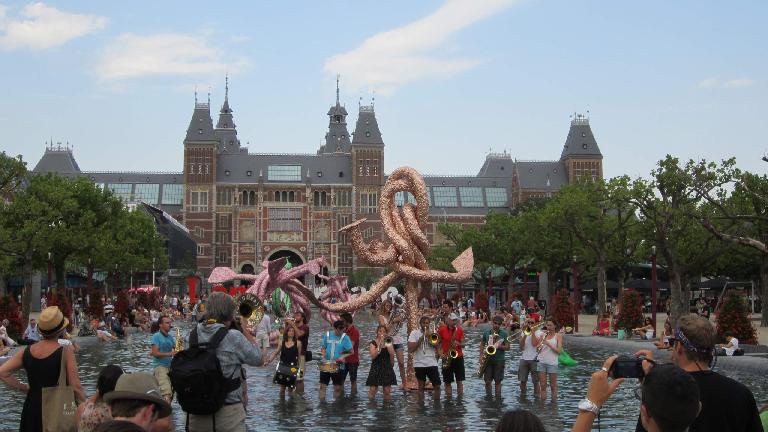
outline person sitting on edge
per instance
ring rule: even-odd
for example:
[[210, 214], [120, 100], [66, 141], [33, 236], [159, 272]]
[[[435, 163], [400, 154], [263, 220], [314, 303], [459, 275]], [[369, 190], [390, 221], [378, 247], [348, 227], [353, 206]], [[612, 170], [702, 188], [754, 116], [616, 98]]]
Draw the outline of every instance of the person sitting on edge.
[[102, 423], [96, 427], [95, 432], [149, 432], [156, 429], [160, 419], [169, 419], [171, 412], [171, 406], [160, 393], [158, 384], [154, 377], [147, 373], [122, 374], [118, 379], [114, 390], [104, 395], [104, 400], [110, 404], [113, 420]]
[[508, 333], [500, 327], [503, 321], [502, 317], [496, 316], [492, 322], [492, 327], [483, 334], [480, 346], [480, 356], [485, 355], [486, 346], [491, 345], [496, 348], [496, 352], [487, 358], [486, 365], [483, 377], [485, 382], [486, 395], [491, 396], [491, 383], [495, 382], [495, 392], [497, 397], [501, 395], [501, 385], [504, 377], [505, 361], [505, 353], [509, 348], [509, 344], [507, 340]]
[[593, 335], [605, 336], [609, 336], [611, 333], [611, 327], [610, 318], [608, 313], [604, 313], [599, 322], [597, 328], [593, 331]]
[[733, 332], [726, 332], [724, 335], [727, 344], [716, 344], [716, 355], [720, 355], [733, 356], [735, 352], [739, 349], [739, 342], [737, 338], [733, 336]]
[[28, 325], [23, 334], [22, 338], [19, 342], [19, 344], [24, 345], [31, 345], [39, 341], [41, 337], [35, 319], [31, 318]]
[[659, 349], [670, 349], [670, 340], [673, 334], [671, 324], [669, 320], [665, 320], [663, 333], [659, 335], [658, 340], [653, 343]]
[[522, 409], [517, 409], [519, 410], [508, 411], [504, 413], [497, 426], [494, 432], [546, 432], [544, 425], [538, 417], [530, 411]]
[[3, 319], [0, 325], [0, 337], [6, 346], [12, 347], [18, 344], [14, 340], [10, 338], [7, 332], [7, 328], [10, 324], [9, 319]]
[[646, 317], [644, 320], [643, 326], [636, 328], [632, 329], [633, 335], [640, 336], [641, 339], [649, 340], [653, 340], [655, 330], [654, 326], [650, 317]]
[[159, 318], [160, 330], [156, 333], [154, 333], [151, 339], [151, 351], [152, 363], [154, 367], [153, 374], [160, 387], [161, 393], [166, 400], [170, 402], [173, 397], [173, 392], [168, 374], [170, 369], [172, 359], [176, 354], [175, 348], [176, 344], [176, 338], [169, 334], [172, 326], [172, 321], [170, 317], [164, 315]]
[[338, 320], [333, 323], [333, 331], [328, 331], [323, 335], [321, 347], [321, 358], [323, 362], [337, 365], [335, 372], [325, 371], [320, 371], [319, 399], [324, 402], [326, 395], [326, 387], [332, 380], [334, 388], [334, 398], [337, 399], [343, 394], [343, 386], [348, 371], [344, 362], [344, 356], [352, 353], [353, 345], [348, 335], [344, 332], [346, 325], [343, 320]]
[[[640, 401], [640, 422], [648, 432], [685, 432], [694, 421], [702, 408], [698, 386], [692, 376], [673, 364], [663, 364], [655, 366], [647, 360], [643, 360], [642, 365], [646, 373], [639, 390], [635, 395]], [[609, 380], [609, 373], [617, 356], [611, 356], [604, 364], [600, 371], [593, 373], [589, 383], [586, 397], [578, 404], [579, 412], [571, 432], [580, 432], [591, 431], [593, 423], [603, 405], [624, 380], [623, 378]]]
[[[722, 375], [710, 369], [714, 354], [716, 334], [713, 324], [708, 320], [695, 314], [688, 314], [679, 318], [671, 340], [671, 359], [673, 363], [691, 375], [698, 385], [702, 407], [700, 414], [690, 426], [690, 432], [715, 431], [746, 432], [758, 432], [762, 430], [756, 402], [752, 393], [745, 385], [733, 379]], [[652, 351], [642, 350], [635, 355], [652, 358]], [[638, 422], [636, 432], [646, 431], [642, 424]]]
[[433, 399], [437, 402], [440, 398], [440, 386], [441, 382], [437, 362], [437, 352], [436, 347], [432, 346], [427, 340], [427, 334], [431, 319], [430, 317], [425, 315], [420, 318], [419, 323], [419, 329], [412, 330], [408, 338], [408, 351], [413, 357], [413, 365], [415, 374], [418, 384], [418, 399], [423, 399], [426, 386], [426, 380], [429, 379], [433, 386]]

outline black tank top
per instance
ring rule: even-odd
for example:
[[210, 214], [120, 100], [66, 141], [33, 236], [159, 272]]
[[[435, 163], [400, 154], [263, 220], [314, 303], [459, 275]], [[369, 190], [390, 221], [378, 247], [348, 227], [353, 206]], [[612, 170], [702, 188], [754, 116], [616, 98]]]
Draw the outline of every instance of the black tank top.
[[295, 344], [291, 347], [286, 347], [285, 343], [284, 341], [281, 349], [280, 358], [280, 362], [287, 364], [294, 364], [294, 365], [298, 364], [298, 356], [299, 354], [297, 345]]

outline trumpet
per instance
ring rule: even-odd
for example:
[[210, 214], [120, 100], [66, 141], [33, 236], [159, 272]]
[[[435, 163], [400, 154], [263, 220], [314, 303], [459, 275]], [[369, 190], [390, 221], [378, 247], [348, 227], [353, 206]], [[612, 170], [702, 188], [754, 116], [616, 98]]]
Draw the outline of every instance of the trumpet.
[[439, 334], [436, 329], [436, 325], [433, 321], [430, 325], [430, 328], [428, 336], [428, 341], [431, 346], [436, 347], [440, 344], [441, 340], [441, 338]]

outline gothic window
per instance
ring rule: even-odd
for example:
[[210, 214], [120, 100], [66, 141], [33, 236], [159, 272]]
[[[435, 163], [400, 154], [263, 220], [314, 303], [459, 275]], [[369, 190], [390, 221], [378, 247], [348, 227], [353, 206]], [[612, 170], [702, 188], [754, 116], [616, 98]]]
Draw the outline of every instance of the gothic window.
[[208, 212], [208, 191], [190, 191], [190, 201], [189, 212]]
[[268, 227], [269, 231], [301, 231], [301, 208], [268, 208]]
[[360, 193], [360, 201], [361, 213], [373, 214], [377, 212], [378, 198], [378, 193]]

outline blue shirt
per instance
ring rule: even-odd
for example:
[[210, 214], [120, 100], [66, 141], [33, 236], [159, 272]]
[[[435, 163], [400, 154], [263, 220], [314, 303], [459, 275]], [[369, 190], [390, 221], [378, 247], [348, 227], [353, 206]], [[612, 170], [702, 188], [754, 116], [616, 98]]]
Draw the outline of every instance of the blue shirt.
[[[168, 353], [174, 350], [176, 342], [174, 337], [170, 335], [164, 335], [159, 331], [153, 335], [151, 339], [151, 344], [157, 346], [160, 353]], [[170, 368], [172, 357], [168, 356], [169, 357], [153, 357], [153, 367], [162, 366], [168, 368]]]
[[343, 351], [351, 351], [353, 347], [351, 340], [344, 332], [341, 336], [337, 336], [332, 330], [323, 334], [322, 345], [325, 349], [325, 355], [324, 360], [329, 360], [327, 361], [338, 359]]

